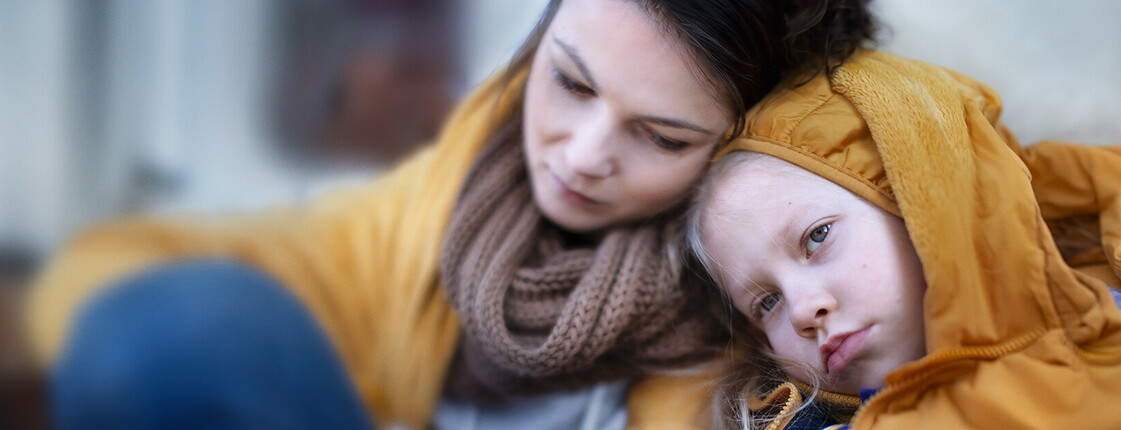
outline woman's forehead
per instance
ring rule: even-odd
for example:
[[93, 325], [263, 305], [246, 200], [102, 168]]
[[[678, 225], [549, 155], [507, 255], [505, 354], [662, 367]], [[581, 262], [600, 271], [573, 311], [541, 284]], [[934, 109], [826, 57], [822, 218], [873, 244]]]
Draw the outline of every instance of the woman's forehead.
[[[627, 101], [637, 113], [685, 118], [706, 128], [722, 131], [731, 123], [730, 109], [719, 99], [712, 83], [705, 77], [703, 66], [680, 39], [634, 1], [620, 0], [565, 0], [543, 38], [541, 49], [563, 61], [569, 52], [577, 53], [598, 84], [601, 95]], [[558, 41], [570, 49], [558, 47]]]

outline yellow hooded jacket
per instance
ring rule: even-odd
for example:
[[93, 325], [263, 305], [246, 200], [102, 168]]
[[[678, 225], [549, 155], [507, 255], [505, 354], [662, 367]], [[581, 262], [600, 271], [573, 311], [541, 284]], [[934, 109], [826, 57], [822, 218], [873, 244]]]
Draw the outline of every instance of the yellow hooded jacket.
[[[1121, 397], [1121, 316], [1107, 286], [1121, 287], [1121, 148], [1042, 143], [1022, 149], [998, 120], [1001, 104], [991, 88], [953, 71], [880, 52], [859, 52], [830, 74], [819, 76], [803, 86], [783, 85], [750, 111], [748, 132], [721, 152], [749, 150], [777, 156], [833, 181], [903, 219], [922, 262], [928, 287], [923, 304], [928, 355], [887, 375], [885, 387], [860, 407], [852, 421], [852, 428], [931, 429], [964, 428], [1121, 429], [1121, 414], [1114, 405]], [[783, 402], [791, 397], [788, 391], [769, 400]]]
[[[435, 143], [363, 187], [328, 194], [307, 207], [220, 218], [198, 216], [175, 219], [129, 219], [96, 226], [77, 235], [38, 277], [27, 311], [33, 346], [45, 365], [53, 361], [65, 339], [72, 316], [91, 294], [119, 277], [162, 262], [181, 258], [220, 257], [237, 259], [262, 268], [290, 288], [311, 311], [334, 344], [362, 398], [380, 426], [401, 424], [413, 429], [427, 426], [441, 392], [459, 335], [458, 319], [438, 279], [438, 264], [444, 233], [464, 177], [476, 156], [501, 122], [520, 106], [526, 73], [523, 69], [508, 87], [494, 77], [458, 106]], [[652, 377], [638, 383], [629, 396], [630, 428], [683, 428], [678, 420], [692, 419], [681, 403], [700, 407], [703, 397], [692, 378]]]

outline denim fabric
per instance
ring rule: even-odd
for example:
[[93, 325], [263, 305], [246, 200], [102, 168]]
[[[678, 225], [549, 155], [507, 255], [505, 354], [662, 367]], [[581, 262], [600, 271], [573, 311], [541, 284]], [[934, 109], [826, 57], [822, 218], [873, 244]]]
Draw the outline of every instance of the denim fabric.
[[50, 377], [52, 417], [58, 429], [373, 429], [372, 422], [337, 355], [309, 312], [280, 284], [247, 265], [225, 260], [207, 260], [178, 263], [148, 271], [116, 285], [91, 300], [77, 316], [69, 339]]

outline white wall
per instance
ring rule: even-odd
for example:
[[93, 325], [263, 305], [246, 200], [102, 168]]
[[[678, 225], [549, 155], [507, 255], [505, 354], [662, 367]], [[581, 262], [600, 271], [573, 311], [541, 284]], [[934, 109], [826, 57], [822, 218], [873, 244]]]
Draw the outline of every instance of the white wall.
[[475, 86], [492, 73], [496, 72], [514, 53], [524, 37], [532, 28], [548, 0], [487, 0], [466, 2], [463, 16], [470, 23], [467, 27], [466, 52], [471, 60], [468, 65], [468, 85]]
[[1061, 139], [1094, 144], [1121, 144], [1121, 0], [985, 0], [872, 0], [873, 5], [890, 30], [882, 33], [883, 49], [950, 67], [986, 82], [1001, 94], [1005, 102], [1004, 119], [1023, 144], [1028, 144], [1045, 139]]
[[0, 4], [0, 246], [27, 246], [57, 240], [61, 230], [76, 223], [67, 201], [73, 198], [72, 187], [76, 180], [73, 169], [75, 154], [68, 142], [74, 137], [68, 121], [70, 116], [65, 89], [67, 63], [68, 25], [63, 0], [8, 2]]

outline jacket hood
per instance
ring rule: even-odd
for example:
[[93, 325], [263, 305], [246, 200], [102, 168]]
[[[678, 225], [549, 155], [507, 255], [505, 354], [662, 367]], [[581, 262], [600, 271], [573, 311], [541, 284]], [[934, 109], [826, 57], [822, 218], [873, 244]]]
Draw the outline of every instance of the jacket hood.
[[[888, 374], [885, 388], [856, 417], [919, 409], [918, 394], [948, 379], [977, 383], [979, 363], [1006, 367], [1021, 361], [1007, 357], [1032, 355], [1020, 372], [1046, 368], [1049, 360], [1072, 364], [1071, 354], [1105, 354], [1115, 376], [1121, 354], [1121, 317], [1103, 281], [1079, 273], [1064, 263], [1037, 203], [1029, 168], [1021, 158], [1022, 150], [1000, 122], [1001, 100], [988, 86], [948, 69], [878, 51], [860, 51], [839, 67], [808, 82], [781, 86], [749, 112], [748, 129], [716, 157], [741, 149], [760, 152], [786, 160], [834, 182], [903, 219], [922, 263], [928, 287], [923, 304], [928, 356]], [[866, 425], [879, 418], [869, 416], [863, 419]]]

